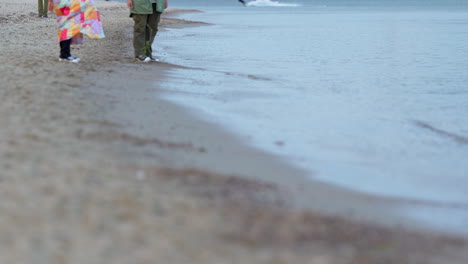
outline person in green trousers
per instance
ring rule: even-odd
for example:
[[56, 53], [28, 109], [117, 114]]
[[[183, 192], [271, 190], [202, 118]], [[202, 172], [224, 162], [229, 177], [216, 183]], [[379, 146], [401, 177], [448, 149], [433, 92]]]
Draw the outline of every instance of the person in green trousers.
[[132, 17], [134, 21], [134, 31], [133, 38], [134, 54], [137, 61], [144, 62], [154, 62], [159, 60], [153, 58], [152, 51], [152, 45], [158, 30], [158, 25], [160, 21], [160, 17], [168, 5], [168, 0], [127, 0], [127, 5], [130, 9], [130, 17]]
[[38, 16], [41, 17], [47, 18], [48, 16], [48, 0], [38, 0]]

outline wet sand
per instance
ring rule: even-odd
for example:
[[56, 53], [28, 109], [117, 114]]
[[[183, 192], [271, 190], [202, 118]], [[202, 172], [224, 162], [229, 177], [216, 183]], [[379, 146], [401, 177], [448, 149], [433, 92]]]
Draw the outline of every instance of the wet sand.
[[[156, 97], [160, 88], [154, 81], [166, 78], [172, 64], [136, 64], [131, 57], [131, 20], [123, 3], [99, 2], [107, 38], [103, 40], [85, 40], [85, 44], [71, 51], [83, 60], [78, 64], [59, 63], [53, 16], [47, 19], [37, 18], [35, 4], [25, 0], [0, 0], [0, 100], [0, 219], [0, 263], [308, 263], [468, 263], [467, 243], [465, 239], [416, 228], [417, 224], [400, 223], [391, 210], [401, 202], [351, 192], [321, 183], [308, 183], [300, 171], [288, 166], [276, 158], [243, 145], [241, 140], [214, 125], [194, 119], [189, 112]], [[176, 27], [190, 22], [166, 19], [162, 23]]]

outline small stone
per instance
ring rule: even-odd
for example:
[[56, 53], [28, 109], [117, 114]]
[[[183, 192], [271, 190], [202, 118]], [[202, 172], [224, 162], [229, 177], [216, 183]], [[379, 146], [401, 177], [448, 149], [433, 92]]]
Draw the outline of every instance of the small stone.
[[285, 143], [282, 141], [275, 141], [274, 143], [278, 146], [283, 146]]

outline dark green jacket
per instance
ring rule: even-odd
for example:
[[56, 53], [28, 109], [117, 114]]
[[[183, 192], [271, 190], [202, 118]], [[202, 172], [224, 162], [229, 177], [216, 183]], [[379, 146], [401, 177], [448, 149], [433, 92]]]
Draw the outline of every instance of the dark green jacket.
[[[153, 12], [153, 10], [151, 0], [132, 0], [133, 4], [133, 9], [130, 10], [131, 14], [152, 14]], [[165, 1], [156, 1], [159, 3], [163, 2]]]

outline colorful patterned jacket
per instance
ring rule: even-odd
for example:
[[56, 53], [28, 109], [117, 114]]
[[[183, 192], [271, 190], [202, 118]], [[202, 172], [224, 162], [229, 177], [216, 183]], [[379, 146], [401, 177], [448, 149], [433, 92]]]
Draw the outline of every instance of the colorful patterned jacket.
[[96, 8], [94, 0], [52, 0], [55, 12], [57, 16], [58, 36], [58, 40], [61, 41], [72, 39], [72, 43], [79, 44], [83, 42], [83, 35], [86, 35], [91, 38], [97, 39], [105, 37], [102, 27], [100, 14]]

